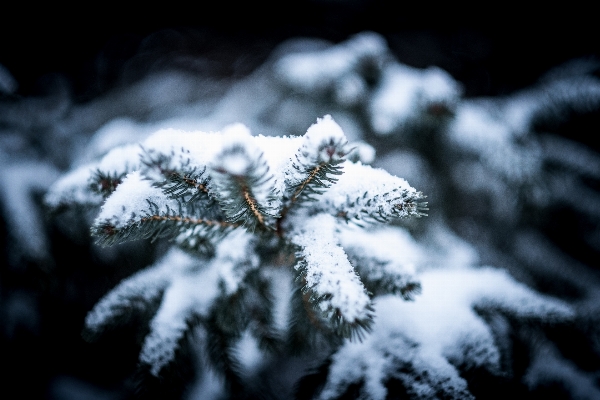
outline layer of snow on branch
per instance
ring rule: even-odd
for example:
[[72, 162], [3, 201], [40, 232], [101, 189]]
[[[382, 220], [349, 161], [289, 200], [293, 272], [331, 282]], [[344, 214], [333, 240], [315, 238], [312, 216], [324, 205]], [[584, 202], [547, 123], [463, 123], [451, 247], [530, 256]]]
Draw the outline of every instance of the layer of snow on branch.
[[151, 133], [155, 130], [152, 125], [144, 124], [139, 123], [129, 118], [117, 118], [108, 122], [96, 131], [85, 148], [77, 158], [75, 162], [79, 165], [87, 162], [91, 159], [96, 159], [106, 154], [112, 149], [119, 147], [125, 147], [128, 145], [136, 144], [142, 141]]
[[95, 168], [101, 171], [108, 173], [117, 173], [128, 172], [139, 168], [141, 149], [138, 144], [131, 144], [115, 148], [109, 151], [101, 160]]
[[326, 115], [322, 118], [319, 118], [316, 123], [310, 126], [304, 136], [304, 141], [302, 145], [301, 152], [304, 157], [311, 162], [328, 162], [337, 161], [344, 157], [347, 152], [347, 140], [341, 128], [333, 119], [330, 115]]
[[[247, 270], [258, 266], [258, 259], [249, 243], [252, 236], [242, 230], [234, 232], [221, 241], [216, 250], [216, 256], [210, 263], [199, 268], [187, 270], [181, 270], [172, 277], [170, 285], [166, 289], [160, 308], [150, 324], [151, 333], [145, 339], [140, 357], [140, 361], [150, 365], [152, 374], [157, 375], [164, 366], [174, 359], [175, 351], [188, 327], [187, 323], [192, 316], [206, 316], [217, 297], [223, 294], [230, 294], [237, 290]], [[222, 294], [222, 288], [227, 292]], [[173, 267], [177, 266], [175, 261]]]
[[[141, 145], [149, 155], [160, 154], [168, 157], [168, 164], [161, 166], [162, 168], [175, 171], [190, 169], [195, 169], [200, 172], [208, 165], [222, 148], [222, 133], [218, 132], [186, 131], [173, 129], [162, 129], [149, 136]], [[159, 177], [149, 176], [154, 179], [162, 179]], [[144, 173], [150, 174], [151, 170]]]
[[361, 219], [369, 215], [381, 215], [390, 216], [398, 212], [395, 206], [403, 203], [402, 195], [412, 197], [417, 195], [417, 191], [407, 183], [404, 179], [391, 175], [384, 170], [375, 168], [360, 163], [353, 163], [346, 161], [343, 165], [343, 173], [339, 178], [338, 182], [322, 195], [320, 204], [324, 204], [326, 211], [333, 214], [344, 213], [347, 219]]
[[422, 263], [425, 258], [422, 248], [418, 245], [407, 231], [401, 228], [385, 226], [377, 229], [365, 229], [350, 224], [340, 227], [340, 240], [341, 244], [346, 251], [355, 255], [372, 257], [374, 259], [385, 264], [378, 264], [378, 269], [373, 269], [369, 271], [370, 278], [375, 279], [390, 274], [396, 275], [405, 274], [415, 274], [415, 264]]
[[535, 175], [541, 167], [540, 150], [534, 147], [519, 145], [516, 139], [521, 135], [520, 131], [515, 131], [509, 122], [502, 118], [496, 105], [472, 101], [462, 103], [448, 129], [448, 138], [451, 145], [456, 146], [461, 150], [479, 156], [479, 161], [502, 177], [517, 182], [523, 181]]
[[308, 129], [305, 135], [300, 138], [300, 145], [289, 159], [283, 171], [286, 180], [290, 186], [297, 184], [307, 179], [307, 168], [311, 169], [322, 163], [329, 163], [338, 161], [344, 157], [350, 150], [347, 139], [342, 129], [333, 119], [330, 115], [326, 115], [322, 118], [318, 118], [316, 123], [311, 125]]
[[[220, 198], [227, 202], [234, 198], [239, 188], [232, 183], [238, 182], [241, 177], [253, 178], [253, 184], [248, 188], [260, 206], [279, 209], [279, 198], [272, 195], [283, 190], [282, 182], [275, 179], [261, 149], [256, 144], [253, 137], [241, 134], [245, 130], [237, 129], [224, 132], [223, 145], [223, 150], [215, 156], [211, 164], [211, 173], [212, 179], [210, 186]], [[236, 128], [248, 129], [240, 124]]]
[[151, 373], [157, 375], [164, 366], [174, 358], [176, 349], [187, 328], [187, 320], [194, 314], [200, 315], [207, 310], [218, 294], [218, 277], [217, 268], [202, 269], [199, 273], [176, 276], [165, 292], [160, 308], [150, 323], [150, 333], [145, 339], [140, 356], [140, 361], [151, 366]]
[[235, 230], [229, 234], [217, 244], [215, 257], [211, 263], [218, 265], [220, 279], [224, 285], [222, 286], [228, 293], [232, 293], [237, 290], [241, 280], [249, 270], [256, 268], [259, 264], [259, 259], [255, 252], [253, 247], [254, 237], [253, 235], [243, 230]]
[[369, 106], [372, 127], [376, 133], [383, 135], [389, 134], [426, 111], [428, 106], [443, 106], [449, 109], [453, 109], [461, 94], [461, 88], [447, 72], [435, 67], [431, 67], [424, 70], [419, 70], [402, 64], [394, 63], [384, 69], [381, 80], [373, 96]]
[[343, 83], [346, 77], [361, 79], [357, 74], [361, 63], [371, 59], [374, 64], [382, 63], [388, 52], [387, 45], [382, 37], [374, 33], [367, 32], [355, 36], [342, 44], [321, 51], [290, 54], [283, 57], [277, 62], [275, 68], [276, 72], [284, 82], [296, 89], [306, 93], [321, 92], [337, 82]]
[[124, 280], [100, 300], [86, 317], [86, 327], [92, 331], [97, 331], [114, 318], [124, 313], [132, 312], [135, 306], [146, 306], [153, 300], [161, 296], [164, 289], [170, 284], [173, 277], [190, 268], [198, 263], [197, 259], [173, 247], [169, 252], [154, 265], [144, 269]]
[[335, 235], [336, 220], [331, 216], [326, 214], [318, 214], [308, 219], [296, 232], [296, 235], [292, 237], [292, 241], [301, 247], [300, 253], [304, 260], [306, 268], [306, 286], [312, 290], [317, 297], [324, 296], [331, 296], [330, 300], [322, 302], [320, 306], [323, 311], [330, 311], [330, 307], [339, 311], [344, 318], [350, 322], [367, 317], [367, 308], [370, 304], [370, 300], [361, 282], [343, 250], [339, 245]]
[[289, 136], [279, 137], [258, 135], [253, 138], [255, 143], [259, 146], [263, 153], [265, 159], [276, 181], [283, 183], [285, 179], [287, 170], [288, 170], [294, 155], [300, 147], [303, 140], [303, 136]]
[[43, 201], [51, 208], [57, 208], [64, 204], [97, 205], [101, 204], [103, 200], [103, 196], [99, 193], [90, 190], [87, 184], [93, 172], [94, 165], [89, 164], [78, 168], [64, 175], [56, 182], [52, 186], [46, 194]]
[[130, 172], [139, 168], [140, 161], [139, 160], [141, 149], [139, 145], [135, 144], [115, 148], [111, 150], [98, 161], [94, 163], [89, 163], [78, 167], [62, 177], [55, 183], [46, 195], [45, 200], [46, 204], [52, 207], [57, 207], [63, 204], [95, 205], [99, 205], [103, 202], [103, 197], [100, 193], [90, 190], [90, 185], [93, 181], [96, 172], [99, 171], [108, 175], [119, 175]]
[[375, 305], [377, 318], [373, 332], [361, 343], [347, 342], [333, 358], [329, 379], [320, 398], [337, 398], [349, 384], [364, 379], [369, 399], [384, 399], [387, 393], [383, 384], [389, 377], [398, 376], [404, 380], [400, 368], [404, 366], [417, 372], [429, 370], [427, 381], [403, 381], [410, 386], [407, 391], [414, 393], [416, 398], [436, 398], [436, 392], [442, 391], [448, 394], [469, 396], [466, 384], [453, 366], [465, 362], [473, 366], [484, 367], [493, 372], [498, 372], [500, 356], [490, 329], [474, 311], [475, 307], [504, 311], [523, 318], [538, 318], [552, 321], [569, 320], [573, 317], [573, 311], [564, 303], [536, 293], [514, 280], [504, 271], [490, 268], [455, 270], [430, 270], [420, 276], [423, 292], [414, 302], [407, 302], [392, 296], [380, 297]]
[[126, 176], [123, 181], [103, 205], [99, 214], [94, 223], [94, 225], [108, 221], [117, 228], [122, 227], [134, 221], [138, 221], [145, 216], [142, 212], [149, 209], [149, 201], [155, 204], [158, 208], [160, 212], [166, 212], [168, 207], [172, 210], [177, 210], [178, 205], [175, 200], [169, 200], [159, 188], [153, 187], [150, 181], [143, 179], [139, 171], [134, 171]]

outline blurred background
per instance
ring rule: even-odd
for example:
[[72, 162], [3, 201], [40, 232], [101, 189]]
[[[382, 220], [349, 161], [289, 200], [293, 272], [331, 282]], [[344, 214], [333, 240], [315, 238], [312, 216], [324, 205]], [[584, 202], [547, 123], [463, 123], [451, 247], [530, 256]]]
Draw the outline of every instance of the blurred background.
[[[400, 64], [420, 69], [437, 66], [461, 89], [442, 110], [444, 117], [424, 126], [394, 126], [390, 135], [363, 121], [368, 105], [337, 103], [331, 107], [353, 121], [347, 123], [356, 138], [376, 148], [380, 164], [430, 195], [433, 219], [443, 218], [454, 231], [476, 247], [484, 263], [506, 268], [519, 280], [544, 293], [570, 300], [578, 307], [579, 329], [544, 331], [564, 359], [572, 366], [555, 373], [589, 386], [589, 393], [597, 393], [600, 364], [599, 316], [600, 190], [600, 158], [597, 138], [600, 125], [600, 49], [594, 12], [581, 8], [525, 11], [501, 2], [470, 8], [428, 5], [420, 7], [375, 0], [294, 0], [280, 3], [232, 1], [124, 9], [101, 3], [66, 7], [49, 3], [34, 7], [17, 4], [0, 25], [0, 217], [0, 357], [3, 368], [1, 397], [64, 399], [124, 399], [133, 395], [132, 373], [139, 350], [136, 337], [119, 332], [91, 347], [80, 336], [84, 315], [116, 283], [151, 262], [154, 253], [148, 243], [135, 243], [125, 248], [97, 251], [88, 237], [85, 218], [50, 218], [42, 203], [43, 195], [59, 175], [94, 154], [84, 151], [101, 128], [115, 145], [169, 119], [230, 122], [218, 115], [236, 109], [259, 128], [299, 135], [321, 114], [303, 117], [293, 113], [311, 102], [310, 96], [295, 97], [277, 86], [278, 99], [301, 99], [274, 110], [272, 120], [255, 119], [247, 104], [267, 102], [257, 87], [283, 85], [268, 72], [271, 65], [296, 50], [324, 50], [365, 31], [377, 32], [385, 41], [389, 55]], [[477, 108], [476, 116], [510, 136], [510, 143], [499, 144], [505, 162], [498, 163], [485, 154], [495, 139], [464, 143], [459, 117]], [[504, 170], [513, 155], [518, 165], [534, 158], [537, 164], [525, 179]], [[572, 389], [561, 387], [564, 398], [576, 398]], [[325, 109], [329, 106], [326, 94], [316, 93]], [[295, 115], [294, 123], [282, 123], [286, 115]], [[438, 103], [425, 112], [434, 115]]]
[[[568, 7], [528, 10], [509, 4], [472, 7], [404, 4], [399, 8], [383, 0], [294, 0], [278, 6], [261, 1], [251, 3], [238, 1], [212, 3], [209, 8], [174, 5], [166, 7], [129, 10], [108, 6], [90, 9], [53, 5], [41, 5], [32, 10], [23, 5], [15, 5], [14, 11], [6, 14], [12, 23], [0, 26], [3, 39], [1, 61], [18, 83], [17, 94], [34, 95], [44, 90], [44, 84], [54, 73], [64, 76], [75, 99], [82, 102], [90, 99], [131, 77], [126, 75], [126, 68], [135, 62], [156, 68], [166, 65], [165, 58], [185, 57], [201, 56], [214, 63], [213, 68], [225, 76], [247, 73], [262, 62], [276, 45], [287, 39], [300, 36], [318, 37], [338, 42], [357, 32], [372, 30], [386, 35], [390, 47], [402, 62], [418, 67], [438, 65], [465, 85], [467, 96], [505, 94], [533, 83], [548, 70], [570, 59], [595, 55], [600, 51], [594, 27], [594, 14], [589, 7]], [[174, 36], [169, 38], [169, 29]]]

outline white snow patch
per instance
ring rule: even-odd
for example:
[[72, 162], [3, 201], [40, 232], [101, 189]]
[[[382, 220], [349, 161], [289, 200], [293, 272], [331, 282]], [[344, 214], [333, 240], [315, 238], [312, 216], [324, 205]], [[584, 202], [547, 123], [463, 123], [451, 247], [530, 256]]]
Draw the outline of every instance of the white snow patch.
[[[351, 249], [354, 254], [367, 256], [388, 263], [380, 273], [407, 274], [414, 274], [416, 270], [414, 265], [423, 263], [425, 256], [424, 252], [421, 246], [417, 244], [409, 233], [405, 230], [401, 228], [384, 226], [376, 229], [366, 229], [350, 224], [340, 226], [340, 230], [339, 239], [344, 249]], [[371, 276], [378, 273], [377, 271], [370, 271]]]
[[94, 225], [108, 221], [117, 228], [122, 228], [133, 221], [140, 220], [143, 216], [143, 212], [149, 209], [149, 200], [157, 205], [161, 211], [166, 211], [166, 206], [170, 206], [173, 210], [177, 210], [177, 203], [173, 200], [169, 200], [160, 189], [152, 186], [150, 181], [143, 178], [139, 171], [134, 171], [126, 176], [121, 183], [103, 205], [99, 214], [95, 220]]
[[[321, 394], [320, 399], [332, 399], [341, 394], [349, 384], [365, 379], [366, 398], [384, 399], [387, 394], [381, 383], [392, 373], [397, 374], [411, 392], [418, 398], [431, 398], [439, 391], [470, 399], [466, 384], [449, 360], [455, 363], [468, 362], [473, 365], [485, 367], [494, 372], [499, 366], [500, 355], [489, 328], [475, 312], [474, 307], [504, 310], [521, 316], [543, 318], [547, 320], [564, 320], [572, 318], [574, 312], [563, 302], [537, 294], [525, 286], [515, 281], [505, 271], [489, 268], [455, 270], [431, 270], [420, 275], [423, 292], [415, 301], [407, 302], [393, 296], [380, 297], [375, 304], [377, 319], [372, 333], [362, 342], [346, 342], [334, 356], [327, 384]], [[414, 372], [406, 374], [391, 370], [395, 367], [404, 365]], [[420, 381], [414, 380], [415, 376], [422, 376]]]
[[320, 302], [321, 311], [328, 312], [337, 309], [348, 322], [366, 318], [370, 301], [365, 289], [343, 250], [339, 245], [335, 235], [336, 225], [334, 217], [326, 214], [319, 214], [308, 219], [300, 226], [295, 229], [291, 240], [301, 248], [300, 252], [306, 264], [306, 285], [318, 296], [330, 295], [331, 299]]
[[96, 331], [100, 329], [113, 318], [121, 314], [126, 310], [131, 310], [135, 303], [141, 301], [148, 302], [160, 296], [162, 292], [170, 283], [173, 277], [197, 265], [199, 260], [176, 248], [172, 248], [159, 260], [155, 264], [140, 271], [121, 282], [101, 299], [94, 307], [86, 317], [85, 323], [87, 328]]
[[283, 82], [297, 90], [308, 94], [321, 93], [333, 86], [337, 86], [337, 97], [344, 104], [352, 104], [363, 95], [361, 89], [366, 88], [366, 84], [359, 84], [351, 81], [357, 78], [363, 80], [357, 73], [361, 66], [369, 62], [378, 68], [382, 64], [388, 52], [387, 46], [384, 39], [380, 35], [370, 32], [365, 32], [352, 37], [347, 41], [320, 51], [288, 54], [280, 58], [275, 65], [275, 72]]
[[373, 94], [369, 107], [372, 128], [377, 134], [387, 135], [411, 122], [427, 111], [427, 106], [440, 105], [452, 109], [461, 94], [461, 88], [448, 73], [436, 67], [432, 67], [421, 70], [397, 63], [389, 64], [384, 70], [378, 87]]
[[366, 214], [375, 214], [380, 212], [384, 215], [389, 216], [394, 212], [395, 205], [401, 202], [400, 197], [403, 191], [411, 195], [416, 195], [417, 191], [407, 183], [404, 179], [391, 175], [384, 170], [370, 167], [359, 162], [353, 163], [346, 161], [343, 165], [343, 174], [338, 177], [338, 182], [326, 191], [320, 198], [319, 207], [323, 207], [333, 215], [343, 212], [348, 219], [361, 219]]
[[46, 194], [44, 198], [45, 203], [51, 207], [56, 208], [63, 204], [97, 205], [101, 204], [104, 199], [101, 194], [89, 190], [88, 181], [94, 170], [94, 164], [89, 164], [77, 168], [60, 177], [52, 186]]
[[310, 126], [304, 136], [304, 140], [300, 151], [305, 159], [310, 163], [331, 162], [339, 160], [347, 154], [347, 140], [341, 128], [333, 119], [330, 115], [326, 115], [322, 118], [318, 118], [316, 123]]
[[265, 359], [265, 354], [260, 350], [258, 340], [247, 330], [243, 332], [241, 337], [234, 346], [233, 350], [236, 355], [236, 359], [240, 362], [244, 375], [251, 376], [261, 365]]

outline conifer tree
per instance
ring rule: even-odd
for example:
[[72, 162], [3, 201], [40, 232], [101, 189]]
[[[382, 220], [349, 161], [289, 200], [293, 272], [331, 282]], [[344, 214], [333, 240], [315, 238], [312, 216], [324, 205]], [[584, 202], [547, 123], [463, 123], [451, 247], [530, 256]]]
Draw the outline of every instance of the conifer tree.
[[450, 266], [455, 258], [460, 265], [450, 272], [429, 267], [440, 252], [416, 243], [398, 221], [426, 215], [425, 196], [401, 178], [362, 163], [338, 124], [328, 114], [309, 127], [303, 136], [272, 137], [254, 136], [241, 124], [228, 125], [220, 133], [161, 129], [137, 145], [124, 145], [114, 149], [97, 161], [78, 168], [61, 178], [45, 198], [50, 207], [101, 206], [90, 231], [100, 245], [109, 246], [133, 240], [169, 238], [171, 246], [155, 263], [121, 282], [98, 302], [85, 319], [84, 336], [101, 340], [102, 332], [136, 314], [152, 314], [140, 344], [141, 393], [152, 395], [150, 382], [172, 382], [191, 356], [197, 363], [194, 394], [201, 398], [253, 398], [285, 380], [286, 372], [271, 372], [278, 365], [294, 371], [290, 389], [271, 396], [330, 399], [353, 397], [378, 399], [405, 394], [412, 398], [470, 398], [472, 394], [458, 367], [485, 369], [491, 375], [502, 376], [501, 353], [488, 326], [474, 310], [507, 313], [524, 320], [568, 321], [573, 313], [564, 303], [535, 293], [511, 279], [506, 273], [489, 268], [473, 269], [469, 256], [460, 255], [464, 246], [438, 223], [433, 229], [447, 248], [442, 263]]

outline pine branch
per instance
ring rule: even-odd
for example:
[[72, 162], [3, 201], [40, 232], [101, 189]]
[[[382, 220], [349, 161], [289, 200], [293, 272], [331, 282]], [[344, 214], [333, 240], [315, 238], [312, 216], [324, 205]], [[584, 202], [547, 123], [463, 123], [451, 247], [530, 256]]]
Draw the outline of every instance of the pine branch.
[[[157, 184], [163, 191], [167, 195], [171, 198], [183, 198], [185, 202], [193, 202], [198, 200], [203, 196], [207, 197], [209, 193], [207, 186], [210, 179], [202, 179], [202, 176], [205, 172], [205, 168], [201, 173], [196, 173], [196, 169], [192, 169], [191, 171], [183, 173], [173, 172], [166, 181]], [[186, 200], [185, 195], [191, 195]]]
[[301, 162], [297, 159], [299, 163], [294, 165], [298, 172], [307, 178], [295, 184], [289, 186], [289, 190], [294, 193], [290, 197], [290, 203], [300, 203], [304, 201], [319, 201], [314, 195], [320, 195], [333, 184], [338, 180], [330, 175], [341, 175], [343, 172], [340, 165], [342, 161], [338, 160], [328, 163], [323, 162], [313, 167], [302, 166], [298, 166]]
[[272, 183], [273, 175], [269, 173], [269, 168], [260, 151], [242, 143], [235, 143], [224, 150], [217, 158], [217, 162], [212, 168], [214, 172], [210, 187], [215, 189], [221, 209], [227, 217], [227, 221], [231, 223], [240, 223], [252, 231], [259, 227], [266, 229], [273, 229], [274, 220], [279, 218], [279, 201]]
[[[367, 191], [364, 196], [356, 201], [348, 204], [349, 208], [359, 207], [361, 216], [357, 219], [367, 220], [371, 219], [381, 223], [387, 223], [395, 219], [411, 216], [420, 217], [428, 215], [423, 212], [428, 210], [426, 202], [419, 201], [426, 197], [420, 192], [413, 192], [409, 190], [399, 189], [395, 189], [390, 192], [372, 197], [365, 201], [364, 200], [368, 195]], [[343, 212], [336, 215], [343, 215], [347, 218], [349, 213]]]
[[[181, 248], [200, 257], [201, 266], [171, 275], [149, 276], [157, 288], [150, 291], [148, 302], [160, 302], [141, 351], [140, 360], [158, 378], [164, 366], [171, 364], [192, 320], [206, 328], [205, 345], [209, 364], [225, 377], [233, 396], [243, 390], [246, 361], [237, 351], [237, 346], [256, 345], [257, 349], [279, 354], [282, 350], [281, 329], [275, 321], [272, 284], [259, 265], [295, 269], [299, 287], [293, 302], [293, 313], [287, 333], [287, 345], [299, 346], [303, 343], [313, 350], [332, 349], [345, 338], [362, 341], [374, 324], [374, 309], [370, 298], [372, 294], [396, 293], [408, 300], [418, 289], [418, 283], [392, 267], [398, 266], [386, 259], [351, 257], [352, 263], [340, 244], [341, 232], [340, 218], [355, 221], [387, 222], [395, 218], [422, 214], [421, 195], [401, 179], [363, 165], [344, 161], [350, 150], [343, 132], [329, 115], [310, 127], [304, 137], [274, 140], [251, 136], [245, 128], [236, 125], [225, 130], [222, 136], [201, 133], [197, 135], [176, 131], [161, 131], [147, 139], [142, 153], [137, 147], [138, 169], [125, 175], [123, 169], [106, 169], [120, 174], [106, 174], [99, 168], [95, 176], [97, 191], [105, 190], [106, 199], [91, 229], [99, 244], [110, 245], [136, 239], [170, 237]], [[126, 312], [127, 305], [146, 301], [144, 295], [134, 291], [128, 294], [117, 287], [114, 297], [102, 303], [106, 310], [104, 321]], [[159, 147], [167, 140], [178, 142], [165, 152]], [[210, 138], [212, 143], [206, 148], [200, 144]], [[190, 148], [185, 147], [186, 141], [195, 141]], [[364, 273], [364, 284], [357, 272]], [[145, 283], [136, 278], [132, 282]]]
[[272, 286], [269, 280], [260, 273], [259, 269], [247, 275], [245, 281], [249, 290], [246, 291], [244, 296], [245, 312], [249, 317], [250, 322], [249, 327], [258, 340], [259, 345], [261, 349], [274, 353], [281, 347], [281, 340], [276, 331], [273, 315], [275, 305], [271, 294]]
[[[326, 329], [331, 330], [338, 336], [352, 340], [363, 340], [366, 334], [371, 331], [373, 322], [374, 310], [371, 304], [365, 304], [361, 317], [349, 318], [344, 315], [343, 309], [334, 305], [336, 296], [331, 293], [321, 293], [319, 289], [315, 285], [311, 285], [306, 278], [310, 272], [304, 260], [300, 260], [295, 268], [299, 271], [298, 279], [303, 285], [301, 291], [303, 295], [302, 298], [305, 303], [309, 319], [312, 325], [318, 329]], [[366, 294], [366, 289], [361, 284], [363, 292]], [[312, 311], [307, 310], [312, 306]], [[323, 322], [317, 321], [323, 318]]]
[[92, 235], [98, 238], [97, 242], [106, 246], [131, 240], [179, 236], [179, 241], [188, 243], [192, 240], [202, 243], [225, 234], [237, 225], [222, 220], [219, 216], [210, 215], [206, 216], [201, 213], [205, 210], [195, 207], [193, 203], [185, 204], [179, 201], [167, 198], [160, 189], [152, 186], [149, 181], [142, 178], [139, 172], [134, 172], [127, 176], [105, 203], [100, 214], [96, 219], [91, 229]]
[[92, 171], [94, 170], [92, 165], [85, 165], [69, 172], [57, 180], [44, 196], [44, 203], [51, 212], [57, 214], [67, 209], [78, 207], [92, 208], [101, 205], [105, 198], [103, 195], [96, 191], [91, 190], [90, 182]]
[[[158, 150], [152, 148], [148, 149], [143, 146], [140, 146], [142, 150], [140, 158], [144, 171], [145, 175], [151, 175], [151, 173], [157, 173], [161, 178], [167, 179], [172, 174], [177, 172], [177, 171], [172, 164], [175, 157], [175, 153], [172, 149], [169, 155], [165, 154]], [[153, 177], [153, 180], [160, 181], [161, 179], [157, 177]], [[183, 163], [184, 166], [189, 165], [189, 157], [187, 163]]]
[[155, 186], [161, 188], [169, 198], [178, 199], [185, 202], [192, 202], [203, 201], [208, 203], [212, 200], [209, 195], [208, 186], [211, 178], [206, 173], [206, 166], [200, 167], [191, 165], [191, 160], [189, 157], [175, 169], [173, 167], [175, 155], [173, 150], [169, 156], [155, 150], [144, 150], [141, 157], [144, 168], [144, 173], [155, 181]]
[[298, 247], [297, 255], [298, 261], [295, 267], [299, 274], [297, 279], [304, 284], [302, 290], [321, 317], [328, 321], [330, 326], [339, 334], [345, 337], [361, 339], [363, 333], [368, 332], [372, 323], [372, 307], [366, 291], [343, 250], [337, 243], [335, 236], [335, 220], [327, 214], [319, 214], [309, 218], [291, 239]]
[[176, 250], [172, 250], [152, 266], [140, 271], [123, 281], [100, 300], [88, 314], [85, 320], [84, 336], [93, 340], [106, 326], [114, 324], [116, 320], [124, 317], [129, 314], [146, 311], [154, 305], [158, 306], [158, 302], [167, 288], [171, 285], [174, 275], [192, 268], [198, 264], [198, 260]]
[[291, 305], [289, 327], [287, 331], [286, 345], [290, 352], [295, 355], [304, 354], [311, 351], [326, 349], [333, 345], [338, 345], [343, 341], [343, 337], [337, 334], [327, 325], [327, 321], [321, 318], [319, 312], [309, 300], [309, 295], [303, 294], [302, 289], [305, 283], [297, 281], [294, 284], [294, 290], [291, 297]]
[[[402, 273], [395, 273], [390, 261], [377, 260], [367, 256], [361, 256], [357, 254], [349, 255], [350, 263], [356, 268], [366, 288], [373, 296], [388, 294], [400, 295], [404, 300], [414, 300], [415, 296], [421, 293], [421, 285], [410, 274]], [[348, 248], [346, 252], [350, 252]]]
[[149, 211], [144, 211], [140, 219], [133, 219], [128, 223], [118, 227], [109, 221], [95, 223], [91, 230], [92, 236], [98, 237], [97, 243], [104, 246], [109, 246], [131, 240], [146, 239], [154, 240], [165, 237], [174, 237], [181, 233], [178, 242], [189, 248], [193, 241], [206, 244], [208, 240], [226, 233], [231, 229], [240, 225], [224, 221], [181, 216], [181, 210], [175, 211], [167, 205], [165, 211], [161, 211], [158, 205], [148, 201]]
[[308, 129], [301, 146], [294, 156], [295, 161], [288, 168], [286, 182], [286, 192], [289, 199], [285, 209], [289, 209], [294, 203], [301, 203], [305, 201], [317, 201], [316, 195], [322, 194], [338, 180], [333, 175], [341, 175], [342, 163], [345, 157], [352, 149], [348, 148], [347, 139], [339, 127], [328, 114]]
[[95, 172], [90, 178], [89, 189], [94, 193], [100, 194], [103, 198], [107, 198], [117, 187], [122, 181], [127, 174], [127, 172], [120, 173], [114, 172], [104, 172], [97, 168]]
[[[351, 264], [355, 267], [367, 289], [374, 296], [390, 294], [398, 295], [407, 300], [413, 300], [415, 295], [420, 294], [421, 290], [420, 284], [414, 277], [416, 273], [414, 264], [420, 253], [415, 250], [416, 244], [407, 232], [399, 228], [381, 227], [366, 229], [352, 225], [344, 225], [340, 230], [340, 243], [348, 255]], [[398, 249], [405, 249], [402, 253], [398, 254]]]
[[314, 206], [316, 212], [325, 212], [349, 222], [372, 222], [387, 223], [395, 219], [409, 217], [419, 217], [427, 215], [424, 211], [428, 210], [427, 203], [422, 201], [425, 197], [422, 193], [417, 191], [409, 185], [404, 179], [393, 176], [381, 169], [375, 169], [359, 163], [354, 164], [346, 161], [343, 165], [344, 173], [339, 179], [338, 183], [323, 195], [321, 201]]
[[239, 361], [236, 358], [233, 351], [234, 342], [240, 337], [240, 333], [223, 330], [215, 319], [216, 315], [213, 313], [206, 323], [210, 328], [206, 330], [206, 341], [207, 357], [211, 364], [219, 374], [225, 378], [225, 383], [228, 390], [233, 397], [238, 396], [243, 393], [244, 387], [241, 376], [241, 372], [242, 368]]

